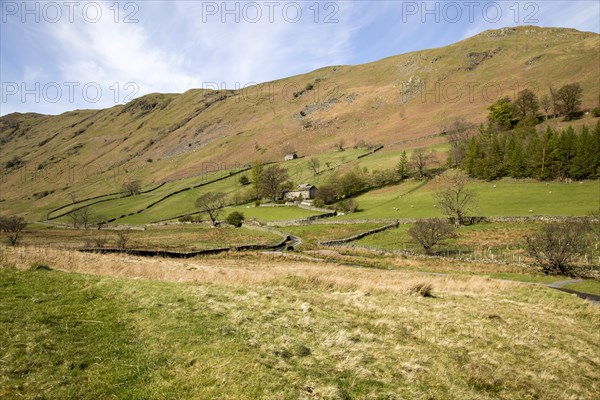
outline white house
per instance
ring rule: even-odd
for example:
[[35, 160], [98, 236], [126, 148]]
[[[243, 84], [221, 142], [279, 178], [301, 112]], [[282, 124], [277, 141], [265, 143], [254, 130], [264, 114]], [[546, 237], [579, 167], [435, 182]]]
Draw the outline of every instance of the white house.
[[285, 158], [285, 161], [294, 160], [292, 159], [297, 159], [298, 157], [296, 153], [289, 153], [291, 154], [286, 154], [284, 158]]

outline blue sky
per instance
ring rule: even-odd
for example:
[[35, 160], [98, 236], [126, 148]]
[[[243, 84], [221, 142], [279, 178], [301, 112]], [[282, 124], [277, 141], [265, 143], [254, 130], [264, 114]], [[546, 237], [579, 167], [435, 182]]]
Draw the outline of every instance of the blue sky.
[[328, 65], [357, 64], [411, 51], [447, 45], [486, 30], [518, 25], [565, 27], [600, 33], [600, 1], [413, 1], [227, 1], [170, 1], [116, 1], [28, 2], [2, 0], [0, 28], [0, 76], [2, 92], [0, 115], [16, 112], [32, 112], [56, 114], [75, 109], [109, 107], [152, 92], [182, 92], [192, 88], [239, 87], [303, 73]]

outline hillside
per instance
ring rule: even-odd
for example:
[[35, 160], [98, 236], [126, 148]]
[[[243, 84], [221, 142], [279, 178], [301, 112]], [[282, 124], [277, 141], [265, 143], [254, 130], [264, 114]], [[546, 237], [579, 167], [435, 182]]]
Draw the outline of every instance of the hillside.
[[[458, 116], [477, 123], [484, 120], [487, 106], [502, 95], [512, 97], [524, 87], [537, 87], [540, 95], [549, 87], [578, 81], [584, 89], [584, 108], [597, 107], [599, 88], [599, 35], [570, 29], [519, 27], [488, 31], [449, 46], [399, 55], [364, 65], [327, 67], [308, 73], [235, 91], [190, 90], [182, 94], [152, 94], [105, 110], [78, 110], [55, 116], [32, 114], [11, 114], [0, 118], [1, 182], [0, 204], [2, 209], [39, 217], [33, 210], [47, 210], [69, 202], [70, 194], [79, 199], [118, 191], [124, 179], [141, 179], [144, 188], [150, 188], [162, 182], [191, 177], [217, 170], [230, 170], [257, 160], [266, 161], [280, 160], [287, 150], [294, 149], [304, 156], [328, 152], [342, 139], [348, 147], [360, 141], [386, 145], [385, 151], [397, 151], [402, 148], [442, 143], [444, 137], [436, 136]], [[6, 169], [6, 162], [15, 158], [23, 162]]]

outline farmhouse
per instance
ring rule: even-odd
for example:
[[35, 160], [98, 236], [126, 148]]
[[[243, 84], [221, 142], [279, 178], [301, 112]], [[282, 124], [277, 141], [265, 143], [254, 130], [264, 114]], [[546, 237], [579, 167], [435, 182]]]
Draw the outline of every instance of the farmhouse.
[[287, 161], [292, 160], [294, 159], [297, 159], [298, 157], [296, 153], [289, 153], [291, 154], [286, 154], [284, 158], [286, 162]]
[[317, 191], [317, 189], [314, 185], [306, 184], [300, 184], [295, 190], [291, 190], [284, 193], [284, 199], [297, 200], [303, 199], [304, 200], [314, 199]]

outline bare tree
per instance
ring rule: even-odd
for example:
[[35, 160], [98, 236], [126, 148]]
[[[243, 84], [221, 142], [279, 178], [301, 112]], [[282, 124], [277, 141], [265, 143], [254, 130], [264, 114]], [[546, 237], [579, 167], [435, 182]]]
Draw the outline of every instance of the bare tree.
[[118, 248], [123, 249], [125, 249], [128, 242], [129, 242], [131, 235], [131, 230], [127, 229], [122, 229], [124, 230], [116, 230], [115, 232], [117, 236], [117, 242]]
[[549, 87], [551, 106], [552, 110], [553, 118], [557, 117], [559, 113], [559, 100], [558, 91], [552, 86]]
[[92, 219], [92, 213], [89, 207], [85, 206], [86, 207], [77, 208], [69, 212], [67, 216], [71, 219], [74, 229], [78, 229], [81, 224], [87, 231]]
[[450, 145], [450, 150], [449, 154], [450, 160], [450, 164], [454, 167], [461, 165], [464, 159], [471, 139], [475, 133], [476, 127], [473, 123], [468, 122], [462, 118], [456, 118], [451, 124], [447, 132], [448, 141]]
[[266, 196], [270, 197], [272, 201], [278, 200], [276, 199], [281, 193], [284, 184], [288, 178], [288, 173], [287, 169], [274, 165], [265, 169], [260, 178], [259, 185], [260, 190], [259, 191], [262, 196]]
[[97, 215], [93, 217], [92, 218], [92, 224], [97, 227], [98, 230], [102, 229], [103, 226], [107, 224], [108, 224], [108, 220], [106, 216], [102, 215]]
[[466, 186], [470, 181], [469, 177], [461, 171], [457, 170], [452, 170], [445, 173], [443, 179], [445, 188], [435, 194], [439, 205], [443, 213], [454, 220], [454, 223], [458, 226], [463, 224], [466, 216], [476, 208], [477, 199], [476, 194]]
[[138, 180], [130, 180], [132, 181], [127, 181], [123, 183], [122, 190], [123, 194], [131, 196], [136, 195], [141, 193], [141, 182]]
[[545, 224], [535, 233], [526, 237], [527, 252], [542, 266], [543, 271], [547, 274], [571, 275], [573, 271], [572, 266], [574, 257], [583, 254], [587, 248], [587, 235], [591, 232], [590, 224], [585, 221], [580, 221], [570, 220]]
[[21, 236], [22, 232], [25, 228], [27, 226], [27, 222], [21, 217], [13, 216], [8, 217], [2, 217], [1, 220], [2, 230], [7, 232], [7, 237], [9, 241], [12, 246], [16, 246]]
[[225, 194], [220, 192], [208, 192], [198, 197], [195, 204], [198, 209], [203, 212], [207, 213], [211, 221], [213, 226], [217, 226], [217, 219], [225, 205]]
[[311, 158], [309, 161], [309, 167], [312, 171], [314, 176], [318, 176], [320, 172], [319, 170], [320, 166], [320, 162], [319, 159], [315, 158]]
[[528, 89], [524, 89], [518, 93], [517, 98], [513, 104], [515, 115], [523, 119], [529, 117], [536, 117], [539, 109], [539, 103], [536, 95], [532, 91]]
[[454, 236], [454, 227], [445, 220], [438, 218], [433, 218], [431, 219], [422, 219], [417, 221], [414, 226], [407, 231], [409, 235], [414, 242], [422, 246], [427, 255], [432, 253], [432, 248], [443, 241]]
[[66, 215], [71, 219], [73, 226], [74, 229], [78, 229], [80, 222], [80, 216], [78, 211], [80, 210], [76, 209], [71, 211]]
[[[107, 234], [105, 232], [103, 235], [99, 235], [93, 238], [93, 242], [96, 248], [104, 248], [108, 240]], [[128, 240], [125, 240], [125, 244], [126, 242]]]
[[434, 159], [435, 155], [435, 150], [428, 150], [423, 148], [415, 149], [411, 155], [411, 165], [417, 172], [420, 179], [425, 175], [427, 167], [432, 160]]
[[337, 150], [341, 152], [345, 150], [345, 143], [343, 139], [340, 139], [334, 146]]
[[80, 221], [84, 228], [85, 229], [87, 230], [89, 225], [90, 225], [92, 218], [92, 213], [91, 209], [87, 206], [81, 208], [77, 211], [80, 217]]
[[541, 108], [544, 110], [544, 114], [546, 121], [548, 118], [548, 114], [552, 106], [552, 103], [548, 95], [546, 93], [540, 100], [540, 104]]

